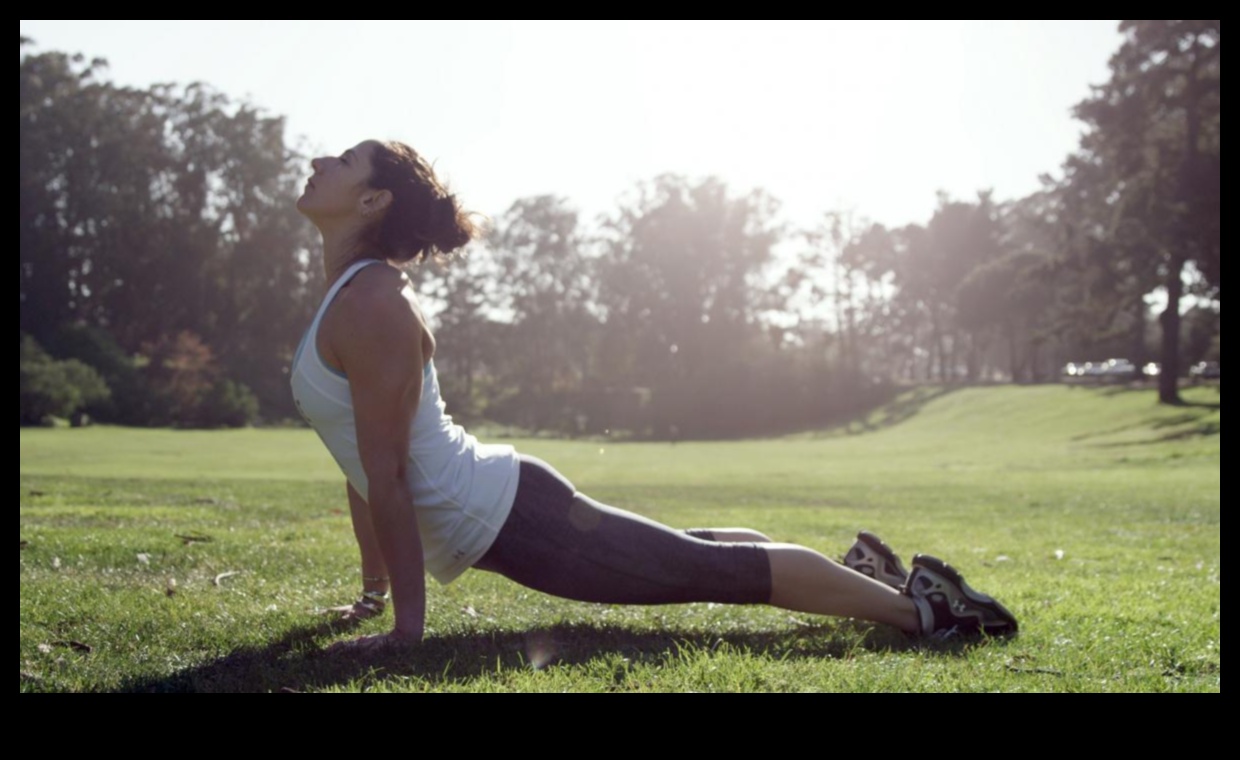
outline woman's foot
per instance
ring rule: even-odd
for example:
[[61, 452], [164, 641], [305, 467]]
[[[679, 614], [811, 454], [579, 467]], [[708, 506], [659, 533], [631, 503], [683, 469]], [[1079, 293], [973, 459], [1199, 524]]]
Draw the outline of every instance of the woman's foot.
[[843, 564], [853, 570], [883, 583], [898, 590], [902, 590], [908, 577], [908, 573], [905, 569], [901, 561], [891, 548], [875, 534], [863, 530], [857, 534], [855, 543], [844, 556]]
[[959, 572], [938, 558], [919, 554], [913, 558], [912, 570], [902, 592], [911, 598], [917, 607], [921, 622], [921, 634], [943, 638], [961, 634], [979, 633], [989, 636], [1006, 636], [1016, 634], [1019, 628], [1015, 616], [996, 600], [969, 587]]

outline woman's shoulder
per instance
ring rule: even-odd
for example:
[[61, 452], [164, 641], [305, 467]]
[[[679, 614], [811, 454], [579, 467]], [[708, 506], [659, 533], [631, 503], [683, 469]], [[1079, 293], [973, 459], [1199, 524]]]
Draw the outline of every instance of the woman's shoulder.
[[399, 308], [404, 303], [407, 307], [412, 294], [411, 281], [403, 271], [385, 262], [378, 262], [359, 270], [341, 290], [336, 300], [345, 310], [354, 313]]
[[369, 292], [373, 295], [377, 291], [381, 291], [396, 287], [403, 287], [411, 282], [405, 272], [392, 264], [383, 261], [375, 260], [374, 262], [360, 268], [342, 290], [342, 294], [346, 291], [352, 290], [356, 292]]
[[402, 271], [383, 263], [365, 267], [339, 292], [322, 339], [329, 349], [327, 353], [338, 359], [343, 371], [351, 378], [355, 375], [349, 364], [360, 362], [364, 364], [379, 361], [389, 364], [401, 364], [409, 360], [411, 370], [422, 371], [421, 350], [409, 350], [410, 345], [421, 349], [424, 326], [409, 281]]

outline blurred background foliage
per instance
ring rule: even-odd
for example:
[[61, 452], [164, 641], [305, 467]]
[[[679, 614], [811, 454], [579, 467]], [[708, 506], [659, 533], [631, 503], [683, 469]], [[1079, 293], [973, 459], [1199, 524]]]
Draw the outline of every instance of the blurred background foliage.
[[[1124, 43], [1111, 59], [1111, 78], [1075, 109], [1084, 129], [1078, 150], [1030, 196], [1000, 203], [983, 189], [971, 200], [941, 196], [929, 222], [888, 229], [847, 210], [825, 208], [818, 227], [794, 230], [779, 219], [779, 201], [760, 189], [738, 193], [717, 177], [659, 176], [637, 186], [604, 219], [584, 223], [569, 198], [518, 198], [465, 257], [410, 272], [434, 317], [443, 390], [454, 414], [537, 431], [676, 439], [764, 434], [820, 425], [869, 410], [908, 382], [1038, 382], [1056, 380], [1064, 363], [1124, 356], [1137, 366], [1158, 361], [1161, 401], [1178, 403], [1178, 380], [1191, 362], [1220, 359], [1221, 234], [1220, 21], [1123, 21]], [[56, 51], [20, 56], [20, 256], [21, 424], [96, 420], [131, 425], [210, 427], [281, 423], [296, 417], [287, 387], [289, 362], [324, 292], [317, 234], [294, 210], [309, 158], [286, 138], [283, 119], [200, 84], [125, 88], [106, 80], [106, 63]]]

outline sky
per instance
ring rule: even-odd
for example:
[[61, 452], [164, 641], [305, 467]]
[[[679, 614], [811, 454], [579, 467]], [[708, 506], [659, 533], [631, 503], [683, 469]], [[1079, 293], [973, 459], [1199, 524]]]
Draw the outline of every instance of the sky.
[[34, 52], [57, 50], [108, 59], [110, 80], [123, 85], [200, 81], [287, 119], [288, 139], [313, 154], [338, 153], [366, 138], [403, 140], [428, 157], [469, 208], [497, 217], [516, 199], [545, 193], [566, 197], [589, 219], [614, 210], [641, 183], [668, 171], [694, 178], [718, 176], [738, 195], [760, 187], [781, 201], [783, 221], [808, 228], [836, 209], [892, 226], [929, 221], [939, 190], [962, 200], [990, 188], [998, 201], [1014, 199], [1039, 189], [1039, 175], [1057, 172], [1082, 132], [1070, 109], [1109, 77], [1107, 61], [1121, 43], [1117, 22], [617, 22], [416, 22], [20, 21], [20, 34], [35, 39]]

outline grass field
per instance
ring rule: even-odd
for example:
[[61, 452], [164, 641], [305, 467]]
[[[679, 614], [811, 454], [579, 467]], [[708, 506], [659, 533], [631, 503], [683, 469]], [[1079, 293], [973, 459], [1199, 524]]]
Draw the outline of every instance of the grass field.
[[922, 642], [885, 627], [756, 607], [689, 605], [646, 608], [585, 605], [546, 597], [476, 571], [445, 588], [429, 583], [428, 640], [419, 648], [363, 657], [324, 654], [324, 647], [346, 636], [382, 630], [391, 617], [349, 629], [329, 624], [315, 610], [353, 600], [360, 587], [342, 480], [314, 433], [306, 430], [187, 432], [105, 428], [20, 430], [19, 691], [1221, 691], [1220, 392], [1212, 388], [1191, 390], [1184, 408], [1159, 408], [1152, 392], [1039, 386], [918, 391], [847, 429], [770, 440], [671, 444], [514, 440], [519, 449], [545, 458], [594, 497], [682, 527], [744, 525], [839, 556], [861, 527], [876, 531], [908, 559], [918, 550], [948, 559], [978, 588], [999, 597], [1020, 618], [1022, 633], [1012, 640]]

